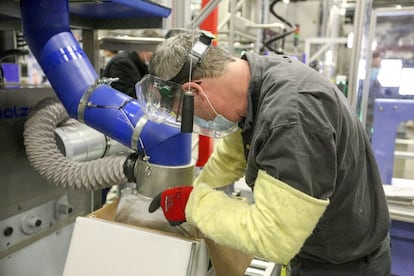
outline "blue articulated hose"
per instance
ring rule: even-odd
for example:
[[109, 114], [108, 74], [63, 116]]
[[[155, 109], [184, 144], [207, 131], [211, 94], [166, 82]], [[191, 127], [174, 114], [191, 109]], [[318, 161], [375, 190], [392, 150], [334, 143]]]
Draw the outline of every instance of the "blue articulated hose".
[[191, 162], [191, 134], [181, 133], [179, 129], [147, 120], [137, 101], [121, 92], [114, 89], [104, 82], [100, 81], [96, 72], [86, 55], [70, 30], [69, 19], [69, 6], [67, 0], [51, 0], [47, 1], [29, 0], [20, 0], [21, 16], [24, 36], [29, 47], [68, 113], [70, 117], [74, 118], [109, 136], [123, 144], [139, 152], [145, 152], [150, 158], [150, 163], [168, 166], [177, 166], [186, 165]]

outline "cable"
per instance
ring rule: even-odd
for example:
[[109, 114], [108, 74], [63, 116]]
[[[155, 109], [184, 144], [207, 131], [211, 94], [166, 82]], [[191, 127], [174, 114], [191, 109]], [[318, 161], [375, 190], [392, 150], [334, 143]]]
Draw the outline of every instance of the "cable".
[[283, 54], [283, 46], [283, 41], [282, 46], [280, 49], [276, 49], [271, 46], [275, 41], [282, 39], [291, 34], [296, 30], [296, 27], [291, 23], [279, 15], [275, 12], [274, 7], [281, 0], [274, 0], [270, 5], [269, 9], [272, 15], [274, 16], [288, 26], [289, 26], [290, 29], [286, 30], [282, 33], [273, 38], [270, 39], [264, 42], [264, 46], [270, 50], [278, 54]]

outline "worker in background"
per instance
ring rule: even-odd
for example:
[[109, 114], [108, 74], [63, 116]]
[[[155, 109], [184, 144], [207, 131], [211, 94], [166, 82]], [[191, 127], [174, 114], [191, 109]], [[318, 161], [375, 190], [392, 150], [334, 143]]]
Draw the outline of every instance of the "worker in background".
[[[149, 67], [150, 73], [165, 80], [176, 80], [185, 91], [191, 91], [194, 96], [194, 121], [198, 126], [227, 134], [218, 145], [193, 185], [170, 188], [154, 198], [150, 206], [150, 213], [160, 207], [172, 226], [186, 221], [195, 226], [206, 236], [219, 244], [237, 249], [253, 256], [264, 258], [277, 263], [287, 265], [290, 275], [390, 275], [389, 214], [381, 180], [368, 137], [362, 125], [342, 94], [330, 81], [302, 63], [283, 55], [260, 56], [252, 53], [246, 53], [237, 59], [221, 48], [210, 46], [198, 64], [180, 80], [176, 76], [188, 59], [194, 43], [201, 41], [201, 36], [183, 33], [168, 39], [157, 48], [152, 57]], [[244, 177], [253, 192], [254, 203], [232, 198], [218, 189]]]
[[146, 74], [148, 74], [148, 69], [147, 67], [152, 54], [152, 51], [122, 51], [116, 55], [111, 58], [103, 70], [102, 77], [111, 78], [119, 78], [119, 80], [112, 82], [111, 85], [113, 88], [118, 90], [134, 98], [136, 97], [135, 92], [135, 84]]
[[369, 87], [368, 100], [367, 108], [366, 123], [366, 130], [370, 138], [372, 133], [373, 120], [375, 105], [375, 99], [380, 98], [385, 98], [385, 93], [384, 89], [380, 83], [378, 79], [378, 75], [381, 67], [382, 56], [380, 52], [374, 52], [372, 56], [371, 66]]

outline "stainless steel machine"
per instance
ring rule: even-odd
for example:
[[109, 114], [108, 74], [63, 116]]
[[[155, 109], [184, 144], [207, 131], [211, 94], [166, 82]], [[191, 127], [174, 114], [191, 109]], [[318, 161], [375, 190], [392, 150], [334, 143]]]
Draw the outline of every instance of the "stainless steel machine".
[[27, 159], [23, 142], [23, 136], [24, 124], [33, 106], [46, 97], [56, 97], [51, 88], [20, 88], [18, 89], [6, 89], [0, 90], [0, 146], [1, 150], [0, 159], [0, 227], [1, 231], [0, 242], [0, 275], [28, 275], [35, 271], [45, 271], [44, 275], [60, 275], [64, 262], [64, 258], [70, 241], [71, 229], [76, 216], [87, 214], [98, 205], [99, 194], [88, 191], [78, 191], [63, 189], [49, 183], [34, 170]]

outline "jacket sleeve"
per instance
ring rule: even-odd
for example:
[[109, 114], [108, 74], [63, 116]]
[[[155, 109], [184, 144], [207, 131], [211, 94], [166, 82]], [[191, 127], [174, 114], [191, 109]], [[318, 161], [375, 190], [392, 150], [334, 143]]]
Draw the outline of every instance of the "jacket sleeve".
[[215, 190], [203, 183], [196, 185], [191, 194], [186, 209], [186, 215], [187, 221], [196, 226], [205, 235], [219, 244], [240, 250], [251, 255], [264, 258], [280, 264], [286, 264], [298, 253], [305, 241], [311, 233], [328, 205], [329, 201], [314, 198], [293, 188], [263, 171], [259, 171], [254, 190], [255, 203], [252, 204], [228, 197], [224, 192]]
[[243, 143], [240, 129], [230, 135], [223, 138], [219, 143], [198, 177], [193, 184], [205, 183], [214, 188], [223, 187], [229, 185], [238, 180], [244, 175], [246, 164], [244, 157]]

